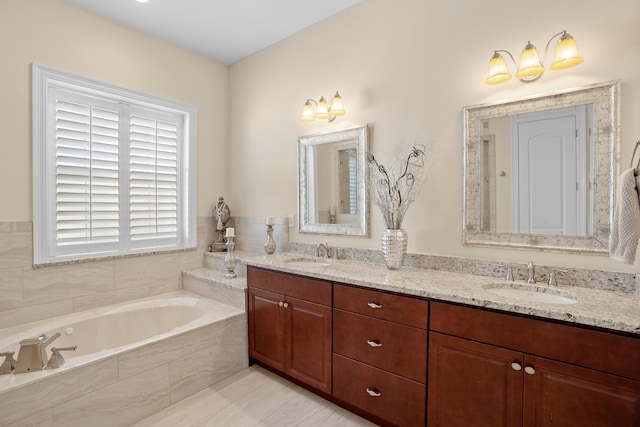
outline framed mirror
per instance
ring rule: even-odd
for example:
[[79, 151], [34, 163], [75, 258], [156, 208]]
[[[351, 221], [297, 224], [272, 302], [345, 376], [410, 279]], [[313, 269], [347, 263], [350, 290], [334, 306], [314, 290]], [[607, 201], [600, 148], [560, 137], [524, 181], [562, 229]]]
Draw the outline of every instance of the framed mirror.
[[607, 253], [609, 249], [609, 238], [617, 172], [617, 156], [619, 133], [619, 80], [541, 96], [463, 108], [464, 136], [464, 212], [463, 243], [467, 245], [529, 248], [576, 253]]
[[315, 233], [360, 236], [368, 236], [368, 203], [365, 185], [367, 172], [365, 154], [368, 149], [368, 129], [366, 124], [352, 128], [320, 134], [298, 137], [299, 177], [299, 231], [303, 233]]

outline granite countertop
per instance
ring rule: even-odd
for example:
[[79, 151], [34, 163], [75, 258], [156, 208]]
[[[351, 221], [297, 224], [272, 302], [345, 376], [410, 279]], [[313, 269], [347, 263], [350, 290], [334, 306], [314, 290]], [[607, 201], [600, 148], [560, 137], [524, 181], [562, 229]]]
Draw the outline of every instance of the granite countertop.
[[[245, 260], [248, 265], [338, 282], [410, 295], [527, 315], [636, 334], [640, 335], [640, 296], [627, 293], [619, 293], [575, 286], [562, 286], [552, 287], [555, 292], [575, 294], [579, 301], [574, 304], [564, 304], [533, 302], [526, 300], [500, 296], [487, 291], [486, 286], [507, 283], [496, 278], [434, 270], [406, 267], [396, 270], [388, 270], [385, 265], [373, 263], [345, 260], [330, 260], [330, 265], [302, 265], [286, 261], [303, 257], [299, 254], [286, 253], [277, 255], [249, 257]], [[525, 283], [519, 281], [516, 285]]]

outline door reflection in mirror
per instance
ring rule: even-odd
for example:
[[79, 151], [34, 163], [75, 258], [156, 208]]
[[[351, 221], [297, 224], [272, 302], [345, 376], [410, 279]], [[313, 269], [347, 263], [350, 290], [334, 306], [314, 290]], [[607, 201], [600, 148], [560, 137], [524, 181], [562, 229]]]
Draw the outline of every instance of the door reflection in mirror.
[[591, 130], [593, 122], [593, 103], [575, 106], [487, 119], [481, 122], [480, 138], [481, 230], [486, 231], [560, 235], [586, 236], [591, 234], [593, 226], [592, 222], [593, 200], [592, 194], [593, 172], [593, 139]]

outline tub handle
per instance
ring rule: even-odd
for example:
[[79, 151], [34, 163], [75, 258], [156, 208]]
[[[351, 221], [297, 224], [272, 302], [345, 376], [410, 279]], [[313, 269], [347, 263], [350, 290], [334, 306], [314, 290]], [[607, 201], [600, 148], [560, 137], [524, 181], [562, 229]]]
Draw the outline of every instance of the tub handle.
[[5, 353], [0, 353], [0, 357], [4, 356], [5, 358], [4, 362], [0, 366], [0, 375], [5, 374], [11, 374], [15, 369], [16, 363], [17, 363], [15, 359], [13, 358], [14, 352], [3, 352]]
[[46, 366], [46, 369], [50, 369], [57, 368], [61, 367], [65, 362], [64, 357], [60, 353], [60, 351], [73, 351], [77, 349], [77, 346], [73, 346], [63, 347], [57, 347], [55, 346], [50, 349], [52, 353], [50, 358]]

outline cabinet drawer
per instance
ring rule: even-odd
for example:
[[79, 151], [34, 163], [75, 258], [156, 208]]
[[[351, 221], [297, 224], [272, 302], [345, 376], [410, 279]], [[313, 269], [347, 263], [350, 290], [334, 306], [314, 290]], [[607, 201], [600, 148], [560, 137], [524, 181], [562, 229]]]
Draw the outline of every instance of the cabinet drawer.
[[428, 307], [427, 301], [415, 298], [400, 296], [383, 292], [336, 284], [334, 287], [334, 307], [341, 309], [396, 322], [424, 329], [427, 327]]
[[353, 360], [333, 353], [333, 393], [335, 397], [396, 425], [403, 426], [425, 426], [426, 398], [426, 389], [424, 385]]
[[436, 331], [494, 345], [606, 372], [634, 379], [640, 380], [640, 364], [637, 359], [640, 352], [640, 338], [626, 336], [553, 322], [444, 303], [431, 302], [430, 329]]
[[340, 310], [335, 308], [333, 312], [334, 330], [334, 352], [414, 380], [421, 383], [426, 384], [427, 355], [427, 335], [426, 330], [416, 328]]
[[259, 288], [308, 301], [329, 306], [331, 306], [332, 296], [332, 288], [331, 283], [327, 281], [284, 273], [248, 266], [247, 271], [247, 283], [249, 287]]

